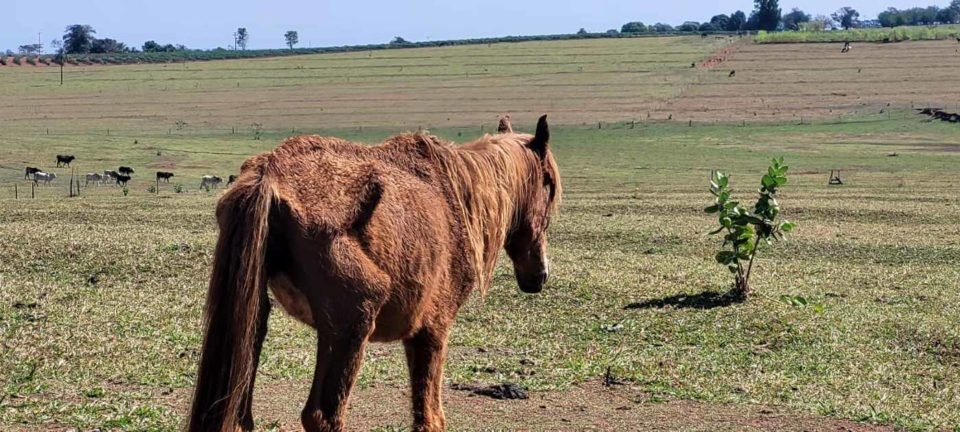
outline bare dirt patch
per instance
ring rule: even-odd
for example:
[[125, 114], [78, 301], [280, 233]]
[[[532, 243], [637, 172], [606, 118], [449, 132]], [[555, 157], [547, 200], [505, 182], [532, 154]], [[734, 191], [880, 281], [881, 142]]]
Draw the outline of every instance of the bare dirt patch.
[[[718, 431], [893, 431], [890, 427], [870, 425], [806, 414], [772, 406], [715, 404], [693, 401], [657, 401], [648, 394], [629, 386], [605, 387], [598, 380], [564, 391], [530, 392], [528, 399], [499, 400], [445, 387], [444, 404], [450, 430], [573, 430]], [[355, 390], [351, 400], [349, 424], [351, 430], [366, 430], [409, 425], [409, 391], [405, 388], [380, 386]], [[260, 386], [256, 397], [255, 414], [261, 424], [276, 424], [283, 430], [299, 430], [299, 415], [309, 382], [291, 381]]]

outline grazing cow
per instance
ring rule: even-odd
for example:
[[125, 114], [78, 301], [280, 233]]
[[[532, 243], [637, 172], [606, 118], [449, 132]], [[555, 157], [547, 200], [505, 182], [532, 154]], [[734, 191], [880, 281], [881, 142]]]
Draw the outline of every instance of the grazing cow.
[[208, 188], [206, 189], [212, 188], [216, 189], [217, 185], [222, 184], [222, 178], [218, 176], [208, 175], [204, 175], [201, 180], [200, 187], [201, 189]]
[[131, 180], [131, 177], [127, 175], [119, 174], [115, 176], [116, 184], [119, 186], [126, 186], [127, 182]]
[[65, 166], [69, 168], [70, 164], [76, 158], [72, 155], [58, 155], [56, 156], [57, 160], [57, 167]]
[[852, 45], [849, 43], [851, 42], [845, 42], [845, 43], [842, 49], [841, 53], [846, 53], [852, 50]]
[[48, 185], [52, 181], [57, 177], [55, 173], [38, 172], [34, 174], [34, 183], [36, 184], [42, 181], [43, 183]]
[[511, 122], [511, 118], [508, 113], [500, 118], [497, 131], [501, 134], [508, 133], [513, 133]]
[[100, 186], [104, 179], [103, 175], [96, 173], [89, 173], [85, 175], [85, 186], [89, 185], [90, 182], [94, 182], [96, 185]]
[[227, 186], [229, 186], [237, 180], [238, 176], [236, 175], [229, 175], [228, 177]]
[[28, 179], [30, 176], [43, 171], [39, 168], [33, 167], [26, 167], [25, 170], [25, 175], [24, 179]]
[[736, 76], [736, 72], [735, 70], [731, 70], [728, 76], [729, 77], [734, 77]]
[[157, 180], [164, 180], [165, 182], [169, 182], [170, 178], [174, 177], [174, 173], [170, 172], [166, 172], [158, 171], [156, 175]]
[[104, 170], [103, 173], [103, 182], [115, 180], [118, 175], [120, 174], [113, 170]]
[[118, 172], [121, 174], [128, 175], [134, 174], [135, 171], [130, 167], [124, 166], [122, 166], [118, 168]]

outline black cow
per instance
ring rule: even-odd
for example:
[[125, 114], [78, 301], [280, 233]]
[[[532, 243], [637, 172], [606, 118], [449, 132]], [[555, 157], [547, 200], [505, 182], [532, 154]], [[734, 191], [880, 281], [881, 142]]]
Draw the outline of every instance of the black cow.
[[58, 155], [56, 156], [57, 160], [57, 167], [65, 166], [69, 168], [70, 164], [76, 158], [72, 155]]
[[30, 176], [38, 172], [42, 172], [43, 171], [39, 168], [33, 167], [29, 167], [29, 166], [25, 168], [25, 179], [29, 179]]
[[120, 174], [115, 177], [116, 179], [116, 184], [119, 186], [126, 186], [127, 182], [132, 179], [131, 178], [130, 176]]
[[135, 171], [130, 167], [124, 166], [122, 166], [118, 168], [118, 172], [121, 174], [128, 175], [133, 174]]
[[734, 77], [736, 76], [736, 72], [735, 70], [731, 70], [728, 76], [729, 77]]
[[228, 186], [237, 180], [238, 176], [239, 175], [229, 175], [228, 178], [227, 186]]
[[165, 182], [169, 182], [170, 178], [174, 177], [174, 173], [170, 172], [166, 172], [158, 171], [156, 174], [156, 178], [159, 180], [164, 180]]

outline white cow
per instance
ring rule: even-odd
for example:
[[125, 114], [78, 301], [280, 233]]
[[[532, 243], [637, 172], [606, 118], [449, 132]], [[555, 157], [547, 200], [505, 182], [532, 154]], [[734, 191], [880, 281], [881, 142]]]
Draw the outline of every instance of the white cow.
[[87, 173], [85, 176], [85, 186], [88, 186], [92, 182], [99, 186], [103, 183], [104, 178], [101, 174], [95, 173]]
[[42, 181], [45, 184], [49, 185], [49, 183], [57, 177], [55, 173], [38, 172], [34, 174], [34, 183], [36, 184]]
[[200, 189], [204, 189], [215, 188], [223, 182], [222, 178], [218, 176], [209, 175], [205, 175], [201, 178]]

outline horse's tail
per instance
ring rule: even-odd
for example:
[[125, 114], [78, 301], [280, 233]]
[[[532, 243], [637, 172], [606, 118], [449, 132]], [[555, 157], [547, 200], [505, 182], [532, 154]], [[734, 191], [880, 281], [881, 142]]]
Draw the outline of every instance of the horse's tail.
[[252, 385], [256, 369], [255, 346], [256, 333], [261, 320], [267, 319], [266, 276], [265, 261], [269, 217], [276, 190], [267, 176], [252, 172], [239, 178], [236, 185], [218, 202], [217, 215], [220, 231], [215, 251], [213, 267], [205, 308], [205, 334], [193, 402], [187, 431], [225, 431], [234, 432], [247, 403], [245, 398]]

